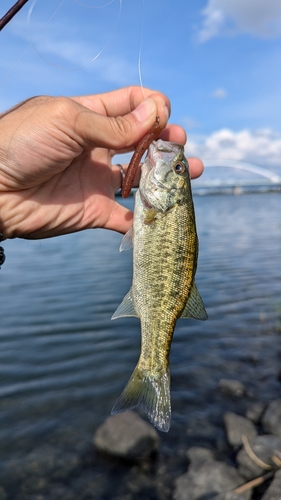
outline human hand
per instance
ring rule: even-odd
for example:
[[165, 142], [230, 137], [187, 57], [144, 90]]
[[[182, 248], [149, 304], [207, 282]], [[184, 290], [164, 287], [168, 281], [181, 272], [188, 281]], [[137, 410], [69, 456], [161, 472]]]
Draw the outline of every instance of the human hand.
[[[71, 98], [40, 96], [26, 101], [0, 116], [0, 230], [5, 238], [20, 237], [33, 239], [55, 236], [90, 228], [101, 227], [118, 231], [124, 233], [131, 227], [133, 213], [115, 201], [115, 191], [121, 186], [121, 175], [119, 167], [112, 165], [112, 158], [117, 153], [132, 151], [141, 138], [150, 130], [158, 114], [160, 121], [160, 125], [165, 127], [169, 118], [170, 104], [167, 98], [161, 93], [145, 89], [146, 101], [141, 87], [130, 87], [103, 94]], [[186, 140], [185, 132], [180, 126], [168, 125], [161, 134], [162, 139], [184, 144]], [[203, 166], [199, 159], [189, 159], [192, 178], [202, 174]]]

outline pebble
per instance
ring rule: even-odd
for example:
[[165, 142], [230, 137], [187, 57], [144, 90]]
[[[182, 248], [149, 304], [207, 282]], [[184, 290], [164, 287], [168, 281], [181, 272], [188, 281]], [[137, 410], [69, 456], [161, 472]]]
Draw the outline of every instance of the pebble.
[[159, 437], [153, 426], [146, 422], [136, 413], [132, 411], [118, 414], [108, 417], [105, 421], [97, 430], [94, 436], [94, 444], [98, 451], [127, 460], [138, 461], [143, 460], [150, 456], [152, 452], [156, 451], [159, 446]]
[[210, 500], [243, 500], [246, 498], [234, 492], [226, 492], [228, 493], [224, 493], [217, 495]]
[[235, 447], [236, 446], [240, 446], [243, 444], [242, 440], [242, 436], [245, 435], [248, 439], [250, 441], [256, 438], [257, 434], [256, 428], [252, 422], [246, 418], [231, 412], [224, 413], [224, 422], [227, 434], [227, 438], [230, 445]]
[[190, 462], [192, 467], [198, 467], [202, 465], [207, 462], [209, 462], [214, 460], [214, 455], [212, 451], [206, 448], [193, 446], [195, 447], [188, 448], [190, 449], [187, 452], [187, 458], [188, 458]]
[[[281, 454], [281, 440], [279, 437], [272, 435], [263, 435], [257, 437], [254, 441], [250, 443], [251, 449], [256, 456], [266, 464], [270, 465], [274, 465], [272, 458], [274, 454]], [[246, 451], [243, 449], [238, 452], [236, 459], [239, 467], [240, 473], [248, 480], [253, 479], [265, 473], [268, 469], [263, 469], [256, 461], [252, 459]], [[281, 498], [281, 492], [280, 494], [280, 500]]]
[[[191, 466], [186, 473], [178, 477], [175, 482], [174, 500], [198, 500], [212, 498], [217, 494], [225, 494], [233, 490], [245, 482], [243, 478], [234, 467], [229, 466], [224, 463], [213, 460], [214, 461], [208, 461], [199, 466]], [[251, 492], [249, 489], [242, 498], [244, 499], [250, 499]]]
[[246, 418], [247, 418], [253, 422], [254, 424], [258, 424], [260, 422], [262, 415], [264, 412], [266, 406], [262, 403], [258, 402], [255, 402], [247, 409], [246, 414]]
[[[262, 418], [262, 423], [263, 427], [266, 432], [271, 433], [280, 437], [281, 439], [281, 399], [277, 399], [277, 400], [272, 401], [268, 406]], [[281, 499], [281, 494], [280, 497]]]
[[246, 394], [246, 387], [240, 382], [236, 380], [228, 379], [220, 379], [219, 384], [219, 389], [225, 394], [235, 398], [241, 398], [242, 396]]
[[262, 500], [280, 500], [281, 496], [281, 470], [280, 470], [276, 472], [276, 473], [273, 480], [265, 493], [262, 498]]

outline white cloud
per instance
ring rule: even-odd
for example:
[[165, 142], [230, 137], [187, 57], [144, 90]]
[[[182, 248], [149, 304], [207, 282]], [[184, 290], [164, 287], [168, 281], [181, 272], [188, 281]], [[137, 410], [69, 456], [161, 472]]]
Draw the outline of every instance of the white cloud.
[[191, 136], [187, 146], [187, 156], [197, 156], [203, 159], [219, 159], [243, 161], [256, 164], [260, 166], [277, 167], [281, 167], [281, 134], [268, 129], [253, 131], [246, 129], [236, 132], [229, 129], [221, 129], [212, 133], [208, 136], [202, 137]]
[[216, 89], [212, 92], [211, 96], [217, 99], [222, 99], [226, 98], [227, 94], [226, 90], [222, 88], [218, 88]]
[[200, 123], [196, 120], [191, 117], [185, 116], [182, 120], [182, 125], [187, 129], [191, 129], [198, 128], [200, 125]]
[[276, 38], [281, 37], [281, 0], [208, 0], [207, 6], [202, 10], [203, 20], [202, 26], [198, 34], [198, 38], [199, 42], [205, 42], [214, 37], [222, 35], [230, 35], [242, 33], [246, 33], [261, 38]]

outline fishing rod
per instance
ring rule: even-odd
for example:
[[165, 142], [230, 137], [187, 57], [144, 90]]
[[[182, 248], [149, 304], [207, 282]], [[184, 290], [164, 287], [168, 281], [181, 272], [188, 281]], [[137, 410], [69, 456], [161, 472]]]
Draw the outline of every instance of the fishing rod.
[[0, 32], [9, 22], [19, 11], [27, 2], [29, 0], [18, 0], [9, 10], [0, 20]]

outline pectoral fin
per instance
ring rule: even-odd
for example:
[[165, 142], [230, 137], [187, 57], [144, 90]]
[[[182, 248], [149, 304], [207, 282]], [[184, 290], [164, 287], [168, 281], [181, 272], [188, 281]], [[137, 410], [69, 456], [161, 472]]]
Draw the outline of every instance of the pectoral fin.
[[194, 281], [191, 291], [191, 292], [186, 305], [180, 317], [183, 318], [193, 318], [202, 320], [206, 320], [208, 317], [207, 313], [205, 309], [203, 301], [199, 293], [196, 285]]
[[125, 317], [132, 316], [139, 317], [135, 310], [135, 308], [132, 294], [132, 290], [131, 288], [127, 294], [126, 294], [121, 303], [113, 315], [111, 319], [113, 320], [121, 317]]
[[127, 232], [122, 239], [119, 249], [120, 252], [129, 250], [130, 249], [133, 247], [133, 226], [131, 226], [131, 227]]

